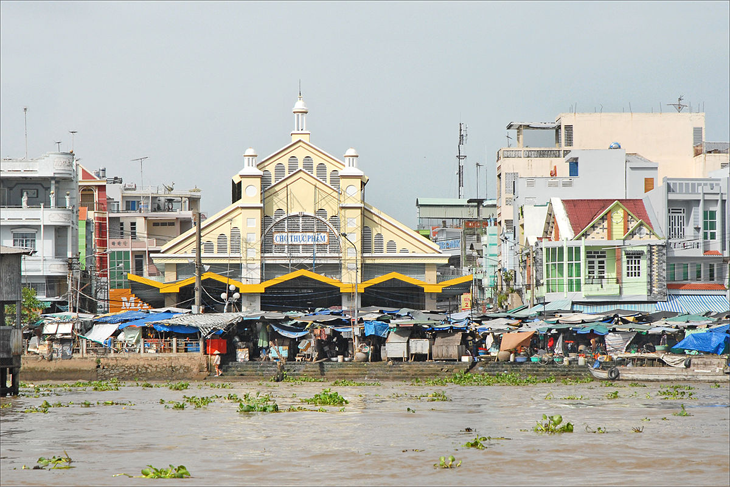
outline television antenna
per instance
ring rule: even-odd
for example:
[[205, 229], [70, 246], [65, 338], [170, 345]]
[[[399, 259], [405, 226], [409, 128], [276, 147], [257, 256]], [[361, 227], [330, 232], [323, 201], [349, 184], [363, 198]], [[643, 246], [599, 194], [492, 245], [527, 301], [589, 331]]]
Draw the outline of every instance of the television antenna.
[[72, 145], [71, 152], [75, 151], [74, 150], [74, 144], [75, 134], [79, 132], [75, 130], [70, 130], [69, 132], [72, 136]]
[[27, 124], [27, 114], [28, 108], [29, 107], [25, 106], [23, 107], [24, 113], [24, 121], [25, 141], [25, 160], [29, 159], [28, 158], [28, 145]]
[[477, 162], [475, 163], [476, 169], [476, 194], [477, 200], [479, 197], [479, 173], [480, 167], [484, 167], [482, 166], [484, 165]]
[[683, 109], [687, 107], [687, 105], [683, 104], [682, 105], [683, 95], [680, 95], [676, 104], [668, 104], [669, 106], [673, 106], [678, 111], [676, 112], [681, 112]]
[[132, 162], [137, 162], [137, 160], [140, 164], [140, 173], [141, 179], [140, 188], [140, 192], [143, 188], [143, 162], [149, 157], [147, 156], [143, 156], [145, 157], [135, 158], [137, 159], [132, 159]]
[[511, 136], [508, 133], [506, 136], [507, 140], [508, 148], [511, 147], [510, 141], [513, 140]]
[[459, 122], [459, 139], [457, 149], [458, 173], [458, 182], [459, 186], [458, 193], [458, 198], [463, 200], [464, 187], [464, 162], [466, 159], [466, 154], [462, 154], [462, 146], [465, 146], [467, 139], [467, 124]]
[[57, 144], [57, 152], [60, 152], [60, 147], [61, 141], [54, 141], [55, 144]]

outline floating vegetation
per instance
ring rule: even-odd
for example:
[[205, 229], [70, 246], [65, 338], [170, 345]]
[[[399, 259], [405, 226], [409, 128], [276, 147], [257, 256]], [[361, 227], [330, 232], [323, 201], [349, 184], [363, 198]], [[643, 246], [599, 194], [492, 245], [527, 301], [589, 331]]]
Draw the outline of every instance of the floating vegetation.
[[448, 469], [455, 468], [461, 466], [462, 461], [460, 460], [456, 463], [456, 458], [452, 455], [448, 457], [441, 456], [438, 463], [435, 463], [434, 466], [436, 468], [441, 468]]
[[685, 400], [683, 399], [695, 400], [694, 393], [692, 392], [688, 392], [686, 388], [695, 389], [690, 386], [669, 386], [666, 388], [660, 389], [657, 393], [658, 396], [662, 396], [662, 399], [667, 400]]
[[[127, 406], [133, 406], [134, 404], [135, 403], [129, 402], [110, 401], [106, 401], [100, 402], [102, 401], [97, 401], [98, 406], [99, 405], [110, 406], [116, 405]], [[85, 405], [84, 405], [84, 407], [89, 407]]]
[[610, 381], [605, 381], [607, 382], [601, 382], [601, 385], [604, 387], [610, 387], [621, 388], [626, 386], [618, 384]]
[[599, 434], [603, 434], [607, 433], [607, 429], [604, 427], [597, 427], [597, 429], [595, 430], [589, 429], [591, 428], [587, 425], [586, 424], [585, 430], [589, 433]]
[[594, 381], [593, 377], [589, 376], [585, 377], [579, 378], [563, 378], [561, 381], [562, 384], [567, 385], [571, 385], [585, 383], [589, 383]]
[[417, 396], [418, 399], [425, 399], [429, 402], [442, 401], [452, 401], [446, 395], [443, 391], [436, 391], [431, 393], [423, 395]]
[[649, 422], [650, 420], [650, 418], [646, 417], [644, 418], [642, 418], [641, 421]]
[[269, 382], [284, 382], [296, 384], [308, 382], [325, 382], [326, 379], [322, 378], [318, 378], [306, 376], [301, 376], [295, 377], [289, 376], [286, 370], [284, 370], [279, 373], [273, 376], [269, 380]]
[[609, 399], [615, 399], [619, 398], [619, 391], [614, 391], [606, 394], [606, 398]]
[[546, 400], [550, 400], [554, 399], [554, 396], [552, 392], [549, 392], [545, 397], [544, 399]]
[[564, 400], [584, 400], [588, 399], [588, 398], [581, 395], [579, 396], [571, 395], [569, 396], [562, 397], [559, 399]]
[[246, 393], [239, 404], [238, 413], [259, 412], [278, 412], [279, 408], [276, 402], [271, 399], [270, 395], [266, 394], [262, 396], [258, 391], [255, 396], [248, 393]]
[[710, 388], [719, 388], [722, 386], [718, 383], [712, 383], [714, 384], [710, 385]]
[[344, 398], [337, 392], [332, 392], [330, 388], [322, 390], [323, 392], [316, 394], [311, 398], [301, 399], [302, 402], [319, 406], [341, 406], [349, 403], [349, 401]]
[[692, 416], [691, 414], [686, 411], [684, 404], [681, 404], [681, 411], [677, 412], [678, 413], [673, 413], [674, 416], [686, 417], [687, 416]]
[[217, 383], [209, 382], [208, 385], [211, 388], [224, 389], [228, 389], [232, 388], [232, 384], [230, 383]]
[[[72, 460], [64, 449], [64, 456], [54, 456], [51, 458], [40, 457], [37, 462], [37, 465], [31, 469], [65, 469], [76, 468], [71, 465]], [[22, 469], [29, 469], [24, 464]]]
[[632, 431], [635, 433], [643, 433], [644, 429], [644, 427], [642, 426], [640, 427], [632, 427]]
[[148, 382], [145, 382], [141, 384], [136, 384], [139, 386], [143, 388], [153, 388], [156, 386]]
[[634, 382], [630, 382], [632, 383], [629, 383], [629, 387], [648, 387], [644, 384]]
[[187, 396], [183, 396], [184, 401], [191, 405], [196, 409], [202, 408], [215, 401], [216, 396], [209, 397], [205, 396], [201, 397], [193, 396]]
[[472, 448], [480, 450], [486, 449], [488, 447], [484, 444], [487, 440], [487, 437], [481, 437], [477, 436], [471, 441], [466, 442], [463, 446], [467, 448]]
[[416, 410], [409, 407], [407, 407], [407, 412], [414, 413], [415, 415], [416, 411]]
[[358, 382], [350, 380], [344, 379], [340, 379], [335, 381], [331, 384], [333, 387], [346, 386], [379, 386], [382, 384], [379, 382]]
[[141, 470], [141, 476], [134, 476], [124, 473], [112, 475], [115, 477], [124, 475], [130, 478], [184, 478], [191, 477], [191, 475], [185, 466], [181, 465], [177, 467], [169, 464], [169, 468], [156, 468], [149, 464], [146, 468]]
[[184, 381], [179, 381], [181, 382], [173, 383], [168, 383], [167, 385], [170, 390], [175, 390], [179, 391], [188, 389], [189, 385], [189, 383]]
[[551, 376], [544, 378], [537, 378], [530, 375], [524, 377], [517, 373], [498, 373], [494, 375], [482, 374], [473, 374], [462, 371], [458, 371], [452, 377], [442, 378], [434, 378], [423, 381], [424, 385], [443, 386], [449, 384], [465, 386], [479, 386], [510, 385], [517, 386], [544, 383], [555, 383], [555, 377]]
[[561, 415], [548, 416], [543, 413], [543, 422], [538, 421], [533, 430], [538, 433], [556, 434], [563, 433], [573, 433], [573, 424], [569, 422], [563, 423], [563, 419]]
[[0, 409], [12, 408], [12, 403], [3, 403], [5, 404], [0, 404]]

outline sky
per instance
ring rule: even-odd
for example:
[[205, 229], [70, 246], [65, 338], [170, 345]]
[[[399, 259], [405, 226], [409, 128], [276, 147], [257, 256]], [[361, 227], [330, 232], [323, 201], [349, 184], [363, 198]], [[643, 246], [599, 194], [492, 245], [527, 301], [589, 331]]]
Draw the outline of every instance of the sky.
[[730, 2], [63, 2], [0, 2], [0, 156], [18, 158], [25, 156], [24, 110], [27, 106], [28, 156], [34, 158], [60, 148], [74, 151], [89, 170], [105, 167], [108, 174], [140, 185], [140, 165], [132, 159], [148, 157], [143, 164], [144, 186], [175, 183], [175, 189], [201, 188], [203, 211], [210, 216], [230, 204], [230, 177], [243, 168], [243, 151], [252, 146], [261, 159], [290, 143], [299, 81], [309, 111], [307, 122], [313, 144], [341, 159], [351, 146], [359, 152], [359, 166], [369, 178], [365, 201], [413, 228], [417, 223], [417, 197], [458, 197], [457, 158], [459, 123], [467, 124], [465, 197], [495, 197], [495, 152], [507, 144], [508, 122], [553, 121], [561, 112], [625, 112], [667, 111], [681, 94], [694, 111], [704, 105], [707, 141], [729, 141]]

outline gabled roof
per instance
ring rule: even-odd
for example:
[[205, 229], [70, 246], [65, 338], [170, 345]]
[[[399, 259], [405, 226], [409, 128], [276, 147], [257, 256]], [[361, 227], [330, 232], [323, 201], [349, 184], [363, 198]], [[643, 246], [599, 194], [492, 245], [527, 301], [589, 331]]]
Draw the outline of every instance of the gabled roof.
[[261, 160], [257, 164], [257, 168], [261, 169], [270, 159], [275, 158], [299, 145], [303, 145], [318, 153], [322, 156], [338, 164], [344, 169], [345, 165], [342, 161], [318, 147], [309, 142], [302, 139], [297, 139]]
[[641, 199], [561, 199], [574, 233], [577, 235], [583, 231], [587, 226], [604, 213], [617, 202], [619, 203], [636, 218], [642, 221], [653, 230], [650, 218]]

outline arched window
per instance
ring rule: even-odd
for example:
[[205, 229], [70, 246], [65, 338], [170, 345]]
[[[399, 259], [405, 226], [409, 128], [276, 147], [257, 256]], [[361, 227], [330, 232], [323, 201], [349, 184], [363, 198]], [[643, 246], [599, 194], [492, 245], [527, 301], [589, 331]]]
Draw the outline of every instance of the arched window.
[[397, 251], [397, 247], [395, 241], [391, 240], [389, 240], [386, 247], [387, 249], [387, 253], [396, 253]]
[[[324, 209], [318, 209], [315, 214], [318, 218], [315, 224], [316, 232], [321, 233], [329, 233], [329, 228], [325, 223], [328, 218], [328, 212]], [[328, 253], [328, 245], [324, 244], [320, 244], [316, 246], [316, 252], [321, 253]]]
[[299, 166], [299, 162], [296, 156], [291, 156], [288, 160], [288, 174], [291, 174], [297, 170]]
[[[276, 221], [273, 228], [273, 232], [277, 233], [286, 231], [286, 225], [284, 217], [285, 213], [282, 209], [277, 209], [274, 214], [274, 221]], [[286, 245], [279, 245], [275, 244], [273, 247], [273, 253], [286, 253]]]
[[207, 253], [212, 254], [215, 252], [214, 247], [214, 243], [211, 241], [205, 241], [203, 244], [203, 253]]
[[217, 238], [217, 253], [220, 254], [226, 254], [228, 253], [227, 246], [227, 238], [225, 234], [219, 234]]
[[316, 173], [316, 177], [321, 180], [325, 182], [327, 181], [327, 166], [323, 163], [319, 163], [317, 166]]
[[278, 182], [284, 178], [285, 174], [285, 168], [283, 164], [281, 163], [277, 163], [275, 167], [275, 183]]
[[404, 248], [401, 248], [399, 252], [402, 253], [409, 253], [408, 249]]
[[303, 159], [303, 169], [307, 172], [311, 174], [313, 174], [314, 173], [314, 169], [313, 160], [310, 156], [305, 156]]
[[340, 232], [340, 221], [338, 215], [334, 215], [329, 219], [330, 225], [335, 229], [336, 233], [335, 238], [330, 234], [329, 248], [329, 252], [337, 254], [340, 253], [340, 240], [339, 236]]
[[271, 186], [272, 179], [271, 178], [271, 172], [267, 170], [263, 170], [262, 182], [262, 186], [264, 190]]
[[384, 240], [383, 235], [379, 233], [375, 235], [374, 240], [374, 253], [384, 253]]
[[372, 253], [372, 229], [368, 226], [364, 226], [362, 230], [362, 253]]
[[[271, 232], [267, 233], [263, 240], [263, 253], [269, 254], [273, 252], [273, 237]], [[265, 216], [262, 228], [262, 232], [265, 232], [268, 227], [273, 223], [273, 219], [269, 216]]]
[[336, 189], [340, 190], [340, 186], [339, 173], [337, 170], [333, 170], [330, 174], [330, 185]]
[[239, 227], [233, 227], [231, 230], [230, 245], [230, 249], [232, 254], [241, 254], [241, 233]]
[[[89, 188], [85, 188], [81, 190], [80, 207], [85, 207], [89, 211], [95, 211], [95, 194], [93, 189]], [[59, 199], [57, 198], [56, 204], [58, 204]]]

